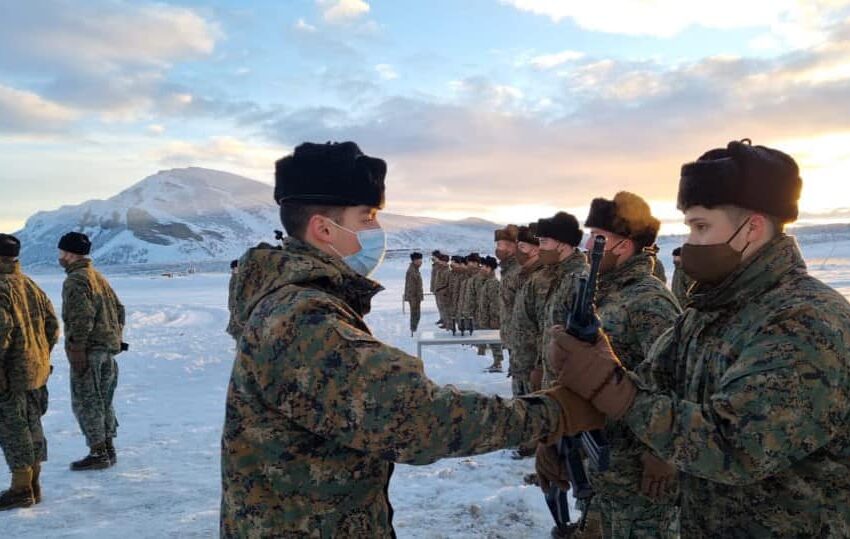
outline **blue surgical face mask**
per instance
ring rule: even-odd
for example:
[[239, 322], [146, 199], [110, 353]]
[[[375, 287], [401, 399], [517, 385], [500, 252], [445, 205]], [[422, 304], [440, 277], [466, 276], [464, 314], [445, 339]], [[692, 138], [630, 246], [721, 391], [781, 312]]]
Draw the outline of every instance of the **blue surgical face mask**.
[[358, 252], [348, 256], [342, 256], [336, 248], [331, 245], [331, 248], [341, 256], [343, 260], [352, 270], [365, 277], [369, 277], [376, 269], [384, 259], [386, 248], [386, 232], [380, 227], [355, 232], [331, 220], [330, 222], [339, 228], [356, 236], [361, 248]]

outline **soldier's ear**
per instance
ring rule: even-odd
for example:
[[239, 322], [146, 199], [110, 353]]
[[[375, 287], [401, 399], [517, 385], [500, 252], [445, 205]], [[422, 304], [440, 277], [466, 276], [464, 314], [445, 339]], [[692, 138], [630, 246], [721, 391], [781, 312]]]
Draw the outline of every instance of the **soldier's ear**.
[[310, 240], [317, 241], [321, 243], [331, 243], [333, 236], [332, 226], [328, 221], [329, 218], [318, 214], [313, 214], [308, 220], [305, 230], [305, 239]]

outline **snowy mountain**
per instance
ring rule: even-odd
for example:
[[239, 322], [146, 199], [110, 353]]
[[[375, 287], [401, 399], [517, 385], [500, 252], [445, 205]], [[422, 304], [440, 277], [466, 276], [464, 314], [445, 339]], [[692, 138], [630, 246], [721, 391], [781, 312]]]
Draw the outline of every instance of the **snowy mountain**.
[[[158, 172], [107, 200], [92, 200], [76, 206], [64, 206], [57, 210], [34, 214], [17, 234], [23, 245], [21, 261], [29, 267], [55, 266], [57, 240], [66, 232], [74, 230], [86, 233], [93, 242], [92, 258], [100, 265], [120, 265], [197, 263], [228, 260], [239, 257], [245, 249], [262, 241], [273, 241], [273, 230], [281, 228], [277, 205], [273, 203], [270, 185], [229, 173], [193, 167]], [[458, 252], [492, 249], [492, 234], [495, 224], [475, 219], [453, 222], [388, 214], [382, 214], [381, 220], [388, 233], [389, 251], [413, 249], [429, 250], [450, 248]]]

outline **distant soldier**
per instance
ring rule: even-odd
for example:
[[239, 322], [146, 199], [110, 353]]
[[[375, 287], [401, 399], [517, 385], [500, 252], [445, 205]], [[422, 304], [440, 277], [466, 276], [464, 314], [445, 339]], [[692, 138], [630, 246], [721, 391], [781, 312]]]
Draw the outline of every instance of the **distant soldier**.
[[67, 276], [63, 285], [63, 298], [62, 315], [65, 331], [65, 346], [70, 365], [71, 397], [73, 410], [90, 450], [89, 455], [71, 464], [71, 470], [77, 471], [109, 468], [118, 461], [113, 441], [117, 434], [118, 423], [113, 406], [113, 400], [118, 380], [118, 366], [114, 356], [123, 351], [122, 335], [125, 322], [125, 310], [109, 283], [94, 267], [88, 256], [91, 250], [91, 242], [84, 233], [70, 232], [62, 237], [58, 245], [60, 265], [65, 269]]
[[516, 294], [519, 287], [519, 275], [521, 268], [516, 258], [518, 229], [517, 225], [509, 225], [503, 229], [496, 230], [494, 235], [495, 243], [495, 254], [500, 266], [499, 296], [500, 324], [500, 334], [503, 346], [510, 352], [510, 338], [508, 334]]
[[680, 306], [685, 307], [688, 302], [688, 291], [694, 281], [681, 269], [681, 247], [677, 247], [672, 252], [674, 267], [674, 272], [671, 285], [672, 292], [679, 302]]
[[385, 237], [376, 216], [384, 204], [385, 162], [362, 154], [354, 142], [335, 144], [303, 144], [276, 164], [275, 200], [280, 204], [282, 220], [288, 234], [282, 250], [252, 249], [242, 258], [240, 309], [245, 326], [229, 383], [222, 441], [222, 501], [220, 515], [221, 537], [287, 537], [394, 538], [387, 488], [395, 463], [427, 465], [441, 458], [479, 454], [517, 445], [522, 440], [558, 437], [601, 426], [600, 416], [577, 425], [570, 417], [595, 413], [586, 404], [581, 410], [572, 404], [573, 395], [559, 387], [515, 401], [436, 385], [424, 374], [422, 361], [374, 338], [363, 319], [381, 286], [368, 278], [384, 255]]
[[520, 350], [521, 341], [517, 326], [518, 319], [516, 302], [519, 298], [519, 293], [532, 276], [542, 269], [543, 265], [539, 258], [539, 240], [535, 234], [537, 226], [536, 222], [526, 226], [520, 226], [518, 230], [516, 259], [520, 267], [517, 277], [517, 295], [514, 301], [514, 308], [507, 322], [503, 320], [502, 325], [508, 324], [507, 339], [508, 346], [511, 351], [508, 377], [512, 378], [512, 392], [515, 397], [528, 394], [540, 388], [540, 381], [542, 377], [542, 370], [535, 374], [535, 356], [527, 353], [523, 354]]
[[47, 460], [47, 444], [40, 419], [47, 412], [48, 402], [47, 381], [51, 371], [50, 354], [58, 339], [59, 327], [51, 302], [43, 291], [28, 277], [22, 273], [18, 259], [21, 243], [13, 236], [0, 233], [0, 445], [12, 474], [11, 487], [0, 494], [0, 510], [31, 506], [41, 501], [41, 489], [39, 480], [42, 462]]
[[[495, 273], [498, 263], [495, 258], [488, 256], [483, 259], [481, 272], [483, 276], [482, 283], [477, 293], [477, 307], [475, 311], [475, 327], [482, 329], [500, 329], [500, 284]], [[493, 358], [493, 362], [485, 371], [493, 373], [501, 373], [504, 359], [502, 344], [492, 344], [490, 348]]]
[[450, 326], [451, 320], [450, 310], [448, 305], [450, 296], [451, 272], [449, 268], [449, 256], [441, 253], [436, 257], [436, 269], [437, 275], [435, 281], [435, 289], [434, 294], [439, 313], [439, 318], [437, 325], [442, 328], [446, 328]]
[[429, 292], [433, 294], [435, 290], [436, 283], [438, 271], [437, 272], [438, 267], [439, 257], [441, 254], [439, 250], [434, 250], [431, 255], [431, 270], [430, 279]]
[[235, 287], [237, 282], [238, 268], [238, 260], [232, 260], [230, 264], [231, 273], [229, 281], [228, 294], [228, 306], [229, 318], [228, 325], [226, 330], [228, 334], [238, 341], [242, 329], [238, 322], [238, 318], [235, 311], [236, 307], [236, 303], [235, 299], [236, 293]]
[[[608, 417], [630, 429], [651, 454], [675, 469], [681, 493], [681, 537], [806, 537], [829, 538], [850, 537], [850, 306], [841, 294], [809, 275], [797, 242], [783, 231], [784, 225], [797, 219], [802, 183], [796, 162], [785, 153], [743, 140], [710, 151], [682, 167], [677, 202], [691, 231], [681, 253], [683, 270], [697, 282], [690, 292], [688, 308], [650, 348], [647, 360], [635, 371], [625, 368], [608, 338], [601, 338], [592, 346], [554, 328], [548, 358], [558, 375], [558, 382], [574, 389]], [[650, 495], [665, 495], [672, 476], [659, 467], [644, 479]]]
[[653, 263], [652, 274], [661, 281], [666, 284], [667, 281], [666, 276], [666, 272], [662, 262], [658, 257], [658, 253], [660, 252], [660, 247], [654, 243], [653, 245], [647, 246], [644, 250], [651, 256]]
[[410, 255], [411, 262], [406, 273], [403, 301], [407, 301], [410, 306], [410, 325], [411, 337], [417, 331], [421, 315], [421, 304], [424, 298], [423, 289], [423, 284], [420, 269], [423, 263], [423, 254], [415, 252]]

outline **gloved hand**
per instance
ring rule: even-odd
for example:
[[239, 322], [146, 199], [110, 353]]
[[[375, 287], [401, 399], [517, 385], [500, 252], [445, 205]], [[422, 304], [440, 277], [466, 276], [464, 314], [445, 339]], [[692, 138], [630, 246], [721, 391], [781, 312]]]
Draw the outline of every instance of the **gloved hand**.
[[601, 333], [599, 338], [595, 344], [590, 344], [575, 338], [567, 333], [562, 326], [555, 326], [549, 330], [549, 343], [547, 353], [547, 361], [554, 372], [558, 373], [558, 384], [571, 389], [585, 399], [590, 400], [594, 407], [609, 417], [619, 419], [627, 413], [631, 406], [637, 393], [637, 387], [625, 374], [624, 368], [615, 354], [605, 334]]
[[544, 492], [548, 492], [554, 484], [562, 490], [569, 490], [570, 486], [569, 481], [569, 473], [566, 465], [563, 459], [558, 457], [556, 445], [550, 445], [538, 444], [535, 456], [535, 468], [538, 478], [538, 483]]
[[641, 457], [643, 468], [641, 487], [641, 492], [646, 496], [653, 499], [660, 498], [673, 489], [678, 478], [678, 473], [675, 467], [659, 458], [649, 452], [644, 452]]
[[80, 374], [84, 373], [88, 367], [88, 361], [85, 346], [81, 344], [73, 343], [66, 343], [65, 347], [67, 356], [72, 369], [75, 373]]
[[582, 398], [568, 388], [557, 385], [534, 394], [545, 395], [557, 401], [561, 409], [561, 418], [559, 432], [551, 434], [543, 443], [554, 444], [564, 436], [573, 436], [581, 432], [600, 429], [604, 427], [606, 421], [605, 416], [588, 401]]

